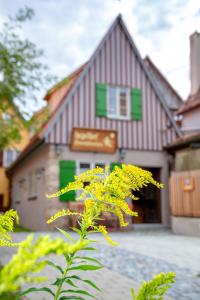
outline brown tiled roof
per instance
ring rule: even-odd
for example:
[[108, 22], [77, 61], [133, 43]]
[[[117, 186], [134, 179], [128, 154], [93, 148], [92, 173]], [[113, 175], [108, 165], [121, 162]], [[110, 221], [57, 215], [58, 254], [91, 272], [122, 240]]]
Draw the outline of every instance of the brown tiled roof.
[[77, 79], [84, 68], [86, 66], [87, 62], [86, 62], [66, 77], [61, 81], [59, 82], [50, 89], [44, 97], [45, 100], [48, 101], [53, 93], [59, 89], [61, 87], [65, 85], [68, 86], [68, 90], [71, 89], [72, 86], [74, 82]]
[[[57, 111], [64, 99], [71, 89], [76, 81], [79, 77], [82, 71], [85, 67], [87, 64], [87, 62], [73, 72], [60, 82], [48, 91], [44, 98], [44, 99], [48, 101], [51, 95], [61, 87], [66, 84], [68, 87], [67, 91], [65, 95], [60, 101], [59, 105], [58, 106], [55, 110], [50, 117], [47, 122], [45, 122], [42, 126], [42, 130], [46, 127], [51, 119]], [[13, 168], [14, 168], [36, 148], [45, 141], [41, 137], [41, 133], [39, 132], [34, 135], [27, 146], [21, 153], [16, 160], [8, 169], [8, 173], [10, 173]]]
[[165, 147], [168, 150], [175, 150], [180, 149], [186, 147], [192, 143], [200, 142], [200, 132], [198, 132], [196, 133], [184, 135], [179, 138], [178, 138], [171, 144]]
[[178, 111], [177, 114], [183, 114], [194, 109], [198, 107], [200, 107], [200, 88], [199, 90], [196, 94], [192, 95], [189, 96], [187, 100], [181, 107]]

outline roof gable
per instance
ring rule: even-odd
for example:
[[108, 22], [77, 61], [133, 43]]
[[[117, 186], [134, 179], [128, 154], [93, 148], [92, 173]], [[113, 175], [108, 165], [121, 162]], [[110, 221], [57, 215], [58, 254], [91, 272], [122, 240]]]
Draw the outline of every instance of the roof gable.
[[55, 113], [51, 118], [48, 123], [41, 135], [43, 137], [47, 138], [48, 135], [55, 123], [57, 114], [62, 114], [62, 112], [66, 107], [68, 101], [71, 101], [77, 89], [84, 78], [90, 70], [96, 58], [100, 53], [106, 42], [119, 24], [121, 28], [129, 42], [132, 49], [140, 64], [142, 69], [146, 75], [161, 104], [170, 122], [174, 128], [177, 135], [181, 136], [180, 130], [173, 118], [169, 109], [166, 103], [152, 78], [139, 53], [136, 47], [134, 42], [131, 37], [123, 20], [120, 14], [115, 20], [101, 41], [99, 45], [94, 52], [87, 64], [83, 69], [71, 88], [64, 97]]

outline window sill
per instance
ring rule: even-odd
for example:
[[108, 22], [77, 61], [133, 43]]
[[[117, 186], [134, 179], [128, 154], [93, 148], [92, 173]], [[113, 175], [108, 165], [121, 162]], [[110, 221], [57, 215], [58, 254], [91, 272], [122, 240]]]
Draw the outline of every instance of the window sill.
[[107, 118], [110, 119], [117, 120], [130, 121], [131, 119], [131, 118], [127, 116], [128, 117], [116, 116], [109, 116], [108, 114]]
[[37, 196], [30, 196], [32, 197], [28, 197], [28, 201], [32, 201], [37, 200]]

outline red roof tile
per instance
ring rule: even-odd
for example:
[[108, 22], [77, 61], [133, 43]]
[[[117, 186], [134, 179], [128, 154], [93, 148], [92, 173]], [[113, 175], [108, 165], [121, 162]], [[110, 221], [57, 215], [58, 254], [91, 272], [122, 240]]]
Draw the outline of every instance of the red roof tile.
[[177, 114], [183, 114], [194, 109], [198, 107], [200, 107], [200, 89], [196, 94], [192, 95], [189, 96], [187, 100], [181, 107], [178, 111]]

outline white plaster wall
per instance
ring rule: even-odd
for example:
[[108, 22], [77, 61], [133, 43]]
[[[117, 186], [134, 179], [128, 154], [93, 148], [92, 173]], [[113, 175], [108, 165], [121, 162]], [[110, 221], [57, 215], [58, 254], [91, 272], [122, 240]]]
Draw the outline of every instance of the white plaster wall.
[[[46, 220], [59, 210], [63, 208], [67, 208], [67, 202], [60, 202], [58, 198], [46, 199], [45, 195], [46, 193], [50, 194], [56, 192], [59, 188], [59, 160], [73, 160], [85, 162], [105, 162], [108, 164], [119, 161], [119, 153], [118, 151], [114, 154], [93, 153], [75, 152], [71, 152], [67, 146], [59, 146], [60, 154], [56, 154], [55, 145], [43, 145], [23, 161], [14, 171], [12, 177], [12, 207], [18, 211], [21, 221], [21, 225], [36, 230], [49, 230], [55, 228], [55, 226], [67, 226], [67, 218], [61, 218], [55, 223], [51, 225], [46, 225]], [[161, 182], [164, 183], [165, 187], [161, 192], [161, 214], [162, 224], [169, 225], [170, 219], [170, 215], [168, 193], [168, 157], [165, 152], [153, 151], [135, 151], [127, 150], [124, 162], [143, 167], [156, 167], [161, 169]], [[27, 180], [29, 171], [38, 167], [45, 169], [39, 183], [37, 199], [32, 201], [28, 200]], [[16, 185], [22, 178], [26, 179], [25, 189], [21, 195], [20, 204], [16, 204], [17, 198], [17, 192]]]
[[[48, 154], [48, 145], [42, 145], [16, 167], [12, 172], [11, 190], [12, 208], [16, 209], [19, 215], [20, 219], [20, 225], [35, 230], [44, 230], [48, 229], [46, 222], [46, 201], [47, 201], [45, 196], [46, 192], [46, 165]], [[43, 170], [39, 179], [37, 179], [37, 198], [34, 200], [29, 200], [28, 189], [28, 175], [30, 171], [34, 171], [39, 168]], [[19, 192], [19, 181], [24, 180], [23, 184]]]

